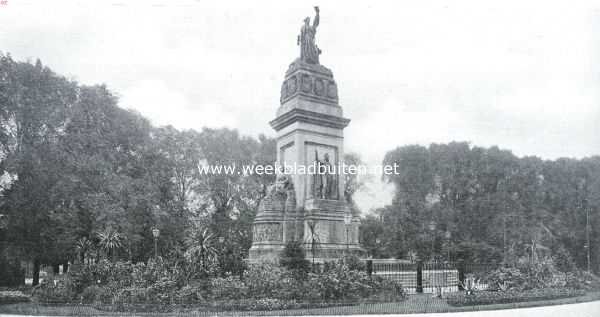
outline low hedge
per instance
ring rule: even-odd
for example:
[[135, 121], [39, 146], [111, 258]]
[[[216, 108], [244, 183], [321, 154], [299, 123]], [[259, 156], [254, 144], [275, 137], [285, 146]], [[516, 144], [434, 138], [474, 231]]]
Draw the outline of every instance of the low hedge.
[[455, 306], [469, 306], [480, 305], [499, 304], [523, 302], [558, 299], [585, 295], [585, 291], [577, 289], [562, 289], [548, 288], [546, 289], [535, 289], [523, 291], [517, 291], [513, 290], [507, 291], [481, 291], [473, 293], [469, 295], [463, 293], [459, 294], [450, 295], [447, 299], [448, 304]]
[[167, 313], [186, 313], [209, 312], [246, 311], [270, 311], [300, 309], [328, 308], [332, 307], [349, 306], [372, 303], [381, 303], [374, 301], [367, 300], [361, 301], [336, 301], [334, 302], [285, 300], [273, 298], [263, 298], [261, 299], [253, 299], [212, 301], [201, 303], [172, 303], [168, 304], [146, 303], [123, 303], [104, 304], [98, 303], [92, 306], [101, 311], [127, 312], [144, 313], [152, 312]]
[[0, 256], [0, 285], [8, 287], [17, 287], [25, 284], [25, 271], [23, 270], [18, 262], [5, 259], [4, 256]]
[[29, 296], [25, 295], [23, 292], [19, 291], [0, 291], [0, 305], [5, 304], [11, 304], [23, 302], [29, 302], [30, 300]]

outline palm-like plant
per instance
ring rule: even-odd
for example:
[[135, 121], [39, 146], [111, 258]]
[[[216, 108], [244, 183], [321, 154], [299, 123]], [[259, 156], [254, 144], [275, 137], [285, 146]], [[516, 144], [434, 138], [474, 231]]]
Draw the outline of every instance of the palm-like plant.
[[213, 235], [208, 228], [200, 228], [192, 231], [186, 240], [187, 249], [185, 253], [186, 258], [190, 261], [195, 262], [199, 260], [201, 264], [203, 269], [206, 270], [208, 260], [214, 259], [217, 255], [217, 250], [215, 247], [214, 233]]
[[75, 246], [80, 257], [82, 263], [85, 263], [86, 254], [93, 249], [93, 244], [91, 240], [90, 240], [86, 237], [82, 237], [76, 241]]
[[114, 261], [115, 251], [122, 248], [123, 244], [122, 245], [123, 238], [121, 234], [115, 230], [111, 229], [112, 228], [108, 228], [102, 231], [97, 234], [99, 241], [99, 247], [105, 251], [109, 257], [111, 257]]

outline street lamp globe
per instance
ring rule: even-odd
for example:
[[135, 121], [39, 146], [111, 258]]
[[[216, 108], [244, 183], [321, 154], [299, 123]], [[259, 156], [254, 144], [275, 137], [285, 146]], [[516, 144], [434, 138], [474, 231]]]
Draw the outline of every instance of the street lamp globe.
[[158, 238], [160, 234], [160, 230], [157, 228], [153, 228], [152, 230], [152, 234], [154, 238]]
[[224, 243], [225, 239], [223, 236], [220, 236], [218, 239], [219, 243], [222, 244]]

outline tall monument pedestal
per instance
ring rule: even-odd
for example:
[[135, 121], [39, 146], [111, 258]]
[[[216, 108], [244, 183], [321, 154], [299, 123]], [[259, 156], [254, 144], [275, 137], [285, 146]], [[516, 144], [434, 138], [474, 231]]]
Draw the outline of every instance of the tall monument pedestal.
[[307, 258], [320, 262], [338, 258], [348, 255], [355, 255], [361, 257], [365, 255], [365, 251], [359, 246], [359, 235], [360, 217], [356, 215], [352, 215], [348, 206], [344, 201], [320, 199], [308, 199], [305, 203], [305, 207], [304, 220], [306, 224], [304, 227], [304, 247]]
[[286, 243], [293, 241], [300, 241], [306, 252], [307, 258], [322, 261], [332, 260], [348, 254], [363, 256], [366, 254], [359, 244], [359, 234], [360, 216], [352, 213], [344, 194], [344, 177], [339, 170], [343, 160], [343, 130], [351, 121], [343, 116], [343, 111], [339, 104], [337, 86], [331, 70], [318, 63], [319, 50], [314, 43], [314, 36], [319, 17], [318, 10], [312, 27], [305, 22], [299, 41], [301, 45], [301, 57], [291, 63], [286, 73], [281, 89], [280, 105], [276, 113], [276, 118], [270, 122], [277, 134], [277, 164], [284, 169], [274, 185], [269, 188], [267, 195], [261, 204], [254, 222], [252, 246], [250, 250], [250, 261], [277, 260]]

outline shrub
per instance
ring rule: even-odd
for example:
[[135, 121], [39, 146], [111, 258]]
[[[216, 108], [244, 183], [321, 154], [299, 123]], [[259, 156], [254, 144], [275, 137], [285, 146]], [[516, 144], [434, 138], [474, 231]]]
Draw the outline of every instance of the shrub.
[[385, 280], [379, 277], [369, 277], [365, 272], [352, 270], [342, 262], [337, 262], [328, 264], [322, 274], [309, 274], [308, 285], [308, 295], [310, 300], [314, 300], [319, 299], [323, 301], [355, 300], [366, 299], [364, 300], [373, 299], [398, 300], [405, 298], [404, 291], [399, 283], [391, 281]]
[[521, 271], [515, 268], [506, 268], [502, 267], [495, 270], [491, 272], [484, 276], [483, 281], [488, 284], [491, 290], [500, 290], [505, 291], [515, 289], [521, 289], [526, 282], [526, 277], [521, 272]]
[[343, 265], [333, 269], [327, 270], [322, 274], [315, 274], [311, 276], [310, 282], [310, 288], [315, 290], [320, 295], [321, 299], [325, 301], [346, 299], [353, 300], [368, 296], [371, 290], [371, 286], [368, 282], [368, 276], [364, 273], [349, 270], [345, 265]]
[[70, 280], [66, 277], [59, 277], [61, 278], [49, 279], [44, 279], [33, 291], [33, 296], [39, 301], [46, 303], [65, 303], [70, 302], [74, 300], [77, 294], [74, 290]]
[[210, 283], [211, 289], [211, 298], [217, 300], [230, 300], [246, 298], [249, 293], [249, 287], [242, 282], [238, 276], [229, 275], [223, 278], [215, 278], [211, 279]]
[[280, 288], [280, 284], [286, 271], [282, 267], [269, 263], [261, 263], [257, 264], [253, 264], [249, 265], [243, 276], [243, 282], [247, 287], [250, 295], [255, 298], [276, 298]]
[[246, 308], [250, 310], [260, 310], [265, 311], [280, 310], [284, 309], [293, 308], [297, 303], [293, 300], [282, 300], [274, 298], [264, 298], [251, 302]]
[[277, 294], [277, 299], [290, 300], [298, 300], [312, 297], [309, 295], [315, 293], [310, 288], [307, 282], [307, 274], [299, 275], [292, 272], [285, 272], [281, 275], [281, 279], [277, 285], [278, 289]]
[[577, 271], [565, 273], [565, 287], [577, 289], [594, 290], [600, 290], [600, 278], [593, 274], [585, 271]]
[[146, 301], [149, 301], [153, 303], [161, 303], [159, 304], [173, 303], [176, 297], [175, 295], [178, 289], [177, 282], [169, 277], [163, 277], [150, 286], [146, 290], [146, 294], [147, 296]]
[[521, 264], [516, 267], [507, 268], [503, 267], [499, 268], [484, 275], [483, 281], [489, 284], [491, 290], [523, 290], [545, 288], [552, 288], [563, 287], [568, 284], [567, 281], [568, 275], [557, 270], [550, 258], [533, 264], [529, 262]]
[[373, 286], [375, 293], [371, 295], [369, 299], [374, 300], [378, 302], [386, 302], [402, 300], [406, 299], [407, 295], [402, 286], [399, 282], [382, 278], [383, 277], [373, 277], [372, 280]]
[[0, 305], [5, 304], [10, 304], [30, 301], [30, 298], [22, 292], [20, 291], [0, 291]]
[[111, 301], [112, 306], [111, 307], [112, 309], [120, 311], [126, 311], [137, 310], [138, 305], [145, 304], [150, 302], [147, 288], [139, 287], [131, 287], [129, 288], [122, 289], [115, 293]]
[[0, 259], [0, 286], [14, 287], [19, 286], [24, 284], [25, 280], [25, 273], [18, 262], [19, 261], [9, 261], [3, 255]]
[[96, 285], [92, 285], [87, 287], [81, 292], [80, 297], [80, 302], [84, 304], [106, 303], [110, 302], [112, 295], [108, 289]]
[[584, 295], [586, 293], [582, 290], [564, 289], [565, 288], [557, 289], [546, 288], [548, 289], [539, 289], [523, 291], [518, 291], [514, 290], [503, 292], [505, 291], [488, 291], [476, 292], [470, 295], [467, 295], [463, 293], [450, 295], [447, 299], [448, 304], [455, 306], [463, 306], [480, 305], [497, 304], [521, 302], [557, 299]]
[[344, 256], [343, 260], [350, 270], [362, 271], [366, 271], [366, 264], [355, 255]]
[[73, 289], [76, 293], [80, 293], [87, 287], [94, 285], [107, 287], [113, 290], [115, 290], [130, 286], [132, 283], [132, 274], [135, 266], [129, 262], [117, 262], [113, 263], [107, 260], [102, 260], [94, 264], [82, 265], [72, 265], [68, 275]]
[[158, 282], [166, 278], [178, 284], [183, 280], [183, 273], [180, 267], [177, 263], [171, 263], [160, 257], [156, 259], [150, 259], [147, 264], [139, 263], [133, 265], [131, 273], [131, 285], [138, 287], [147, 287]]
[[184, 286], [175, 293], [177, 303], [187, 304], [204, 302], [207, 299], [211, 297], [209, 293], [211, 288], [210, 281], [204, 280], [200, 280], [198, 281], [194, 281], [189, 284]]
[[553, 261], [549, 258], [533, 264], [529, 262], [518, 266], [519, 270], [526, 276], [525, 283], [522, 287], [522, 289], [550, 288], [560, 286], [560, 276], [565, 276], [555, 268]]
[[141, 304], [165, 306], [164, 305], [176, 303], [178, 289], [175, 281], [165, 277], [146, 287], [135, 286], [119, 289], [116, 291], [112, 299], [112, 303], [118, 307], [125, 307], [129, 305], [137, 305]]
[[571, 272], [577, 270], [577, 267], [570, 254], [564, 246], [560, 245], [553, 251], [552, 259], [557, 269], [563, 272]]
[[352, 268], [359, 268], [360, 260], [350, 258], [324, 265], [324, 271], [317, 273], [302, 272], [300, 267], [290, 270], [272, 263], [251, 264], [241, 277], [229, 274], [222, 277], [204, 278], [187, 283], [185, 268], [175, 261], [159, 259], [146, 263], [115, 262], [103, 261], [91, 265], [73, 266], [71, 273], [56, 280], [46, 279], [34, 292], [35, 298], [41, 302], [64, 302], [92, 304], [112, 310], [154, 310], [165, 311], [174, 309], [176, 304], [194, 304], [204, 308], [221, 310], [225, 307], [235, 308], [268, 310], [303, 306], [299, 303], [308, 303], [322, 305], [338, 304], [342, 301], [391, 301], [401, 299], [405, 296], [400, 284], [375, 276], [371, 277], [364, 272]]
[[307, 273], [310, 269], [310, 262], [305, 259], [305, 254], [304, 250], [300, 241], [289, 241], [286, 245], [281, 255], [280, 261], [280, 265], [290, 270], [303, 274]]

